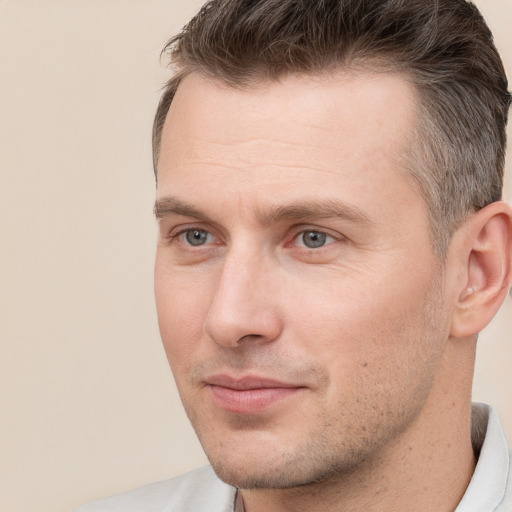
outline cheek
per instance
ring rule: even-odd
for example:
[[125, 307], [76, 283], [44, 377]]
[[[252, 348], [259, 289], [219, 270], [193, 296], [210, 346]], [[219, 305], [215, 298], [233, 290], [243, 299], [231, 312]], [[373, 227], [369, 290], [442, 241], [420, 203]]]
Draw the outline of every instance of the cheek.
[[206, 285], [196, 286], [187, 279], [180, 277], [180, 273], [172, 273], [156, 266], [155, 273], [155, 295], [159, 327], [162, 340], [167, 356], [173, 372], [179, 370], [180, 366], [191, 363], [192, 354], [196, 351], [203, 334], [204, 323], [208, 310], [208, 297]]
[[390, 293], [386, 300], [377, 294], [360, 294], [358, 301], [345, 289], [346, 293], [335, 296], [323, 308], [318, 306], [309, 320], [316, 317], [315, 323], [304, 319], [301, 329], [309, 334], [300, 341], [307, 345], [314, 362], [325, 369], [329, 377], [330, 385], [325, 391], [323, 406], [331, 416], [332, 424], [341, 424], [347, 428], [360, 429], [362, 424], [365, 430], [379, 432], [386, 417], [398, 424], [414, 416], [427, 398], [441, 360], [445, 334], [441, 320], [440, 325], [433, 320], [442, 317], [432, 313], [441, 310], [442, 305], [436, 293], [429, 295], [424, 286], [422, 292], [417, 289], [402, 293]]
[[292, 312], [296, 327], [295, 338], [303, 343], [314, 359], [321, 358], [323, 362], [339, 374], [358, 372], [367, 373], [371, 364], [374, 372], [377, 368], [401, 366], [407, 360], [414, 360], [418, 352], [431, 350], [430, 343], [422, 338], [437, 337], [441, 340], [440, 326], [434, 325], [432, 318], [439, 315], [432, 313], [438, 309], [439, 298], [433, 298], [432, 281], [406, 282], [394, 274], [387, 279], [379, 278], [366, 283], [345, 279], [341, 282], [332, 282], [319, 293], [312, 290], [288, 306], [288, 313]]

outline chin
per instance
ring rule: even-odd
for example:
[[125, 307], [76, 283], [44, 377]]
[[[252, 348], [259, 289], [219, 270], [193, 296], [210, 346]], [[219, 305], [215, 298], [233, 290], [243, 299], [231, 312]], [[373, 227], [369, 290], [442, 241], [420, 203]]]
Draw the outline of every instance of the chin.
[[338, 453], [325, 456], [325, 451], [317, 451], [310, 449], [299, 449], [291, 453], [273, 450], [271, 456], [267, 451], [258, 449], [258, 445], [254, 445], [252, 453], [245, 450], [212, 454], [207, 453], [210, 463], [218, 477], [223, 481], [231, 486], [243, 489], [289, 489], [330, 482], [351, 474], [364, 462], [365, 457], [362, 453], [357, 455], [353, 452], [348, 456]]
[[288, 469], [271, 467], [262, 468], [246, 467], [237, 467], [230, 465], [225, 462], [218, 464], [214, 462], [212, 466], [218, 477], [223, 481], [231, 486], [243, 489], [287, 489], [307, 485], [312, 482], [300, 475], [295, 471], [292, 472]]

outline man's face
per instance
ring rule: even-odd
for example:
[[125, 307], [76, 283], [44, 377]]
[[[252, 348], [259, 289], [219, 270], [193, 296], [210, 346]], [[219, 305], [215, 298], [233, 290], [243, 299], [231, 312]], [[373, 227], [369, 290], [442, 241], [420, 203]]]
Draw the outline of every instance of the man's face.
[[211, 462], [221, 479], [240, 487], [291, 487], [350, 472], [363, 463], [378, 458], [410, 428], [421, 414], [435, 379], [450, 326], [440, 278], [441, 266], [431, 251], [427, 208], [399, 163], [414, 124], [415, 90], [403, 78], [386, 74], [342, 74], [320, 79], [293, 76], [246, 90], [235, 90], [192, 74], [180, 85], [164, 127], [158, 178], [158, 214], [161, 218], [155, 275], [156, 298], [161, 335], [186, 411]]

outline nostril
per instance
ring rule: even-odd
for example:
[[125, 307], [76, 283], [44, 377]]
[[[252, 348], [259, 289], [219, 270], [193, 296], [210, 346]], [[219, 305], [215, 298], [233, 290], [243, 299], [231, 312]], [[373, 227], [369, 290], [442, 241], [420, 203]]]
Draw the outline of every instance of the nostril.
[[242, 337], [238, 340], [238, 344], [242, 344], [252, 342], [265, 340], [263, 336], [258, 334], [250, 334]]

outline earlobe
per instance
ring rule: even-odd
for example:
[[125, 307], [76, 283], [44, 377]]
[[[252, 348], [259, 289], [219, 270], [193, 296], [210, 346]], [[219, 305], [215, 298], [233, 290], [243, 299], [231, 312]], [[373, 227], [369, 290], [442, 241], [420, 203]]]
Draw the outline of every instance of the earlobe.
[[457, 249], [461, 252], [460, 257], [463, 267], [463, 285], [458, 293], [458, 298], [452, 320], [451, 337], [462, 338], [476, 335], [491, 321], [505, 299], [512, 283], [512, 208], [506, 202], [500, 201], [489, 205], [470, 217], [463, 228], [463, 234]]

